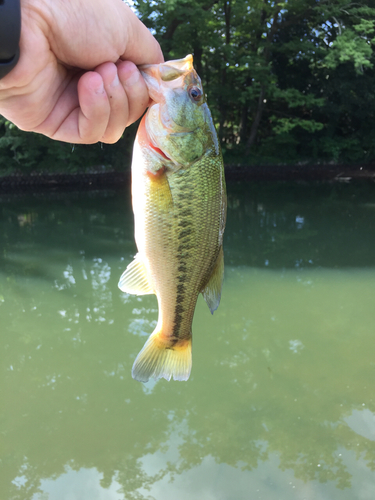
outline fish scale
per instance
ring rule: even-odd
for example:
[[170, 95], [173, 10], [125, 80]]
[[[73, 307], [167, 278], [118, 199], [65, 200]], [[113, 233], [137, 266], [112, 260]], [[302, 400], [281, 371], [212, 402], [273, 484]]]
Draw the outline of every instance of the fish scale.
[[[135, 236], [138, 254], [122, 275], [119, 285], [121, 290], [136, 294], [155, 293], [158, 300], [159, 317], [156, 328], [135, 360], [132, 373], [135, 379], [145, 382], [151, 377], [181, 380], [187, 380], [191, 370], [191, 355], [192, 323], [198, 295], [202, 293], [212, 312], [219, 306], [223, 275], [223, 257], [222, 244], [226, 213], [226, 197], [222, 158], [211, 116], [205, 100], [200, 81], [192, 66], [192, 56], [184, 59], [140, 68], [154, 103], [141, 121], [134, 147], [132, 169], [132, 194], [135, 223]], [[194, 100], [188, 92], [194, 86]], [[197, 95], [201, 96], [199, 102], [193, 102]], [[162, 81], [163, 74], [167, 79], [166, 83]]]

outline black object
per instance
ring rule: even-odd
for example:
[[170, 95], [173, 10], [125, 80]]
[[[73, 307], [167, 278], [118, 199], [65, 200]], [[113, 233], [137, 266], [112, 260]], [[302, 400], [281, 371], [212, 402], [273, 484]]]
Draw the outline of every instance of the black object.
[[21, 25], [20, 0], [0, 0], [0, 79], [5, 76], [14, 68], [18, 61], [19, 57], [19, 44]]

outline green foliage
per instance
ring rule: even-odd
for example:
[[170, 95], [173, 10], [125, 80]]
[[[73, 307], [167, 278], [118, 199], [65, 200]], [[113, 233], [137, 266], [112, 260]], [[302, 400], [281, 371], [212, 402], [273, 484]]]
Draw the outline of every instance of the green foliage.
[[[362, 0], [351, 4], [344, 0], [290, 0], [286, 2], [275, 2], [268, 0], [135, 0], [134, 7], [138, 15], [154, 34], [160, 43], [166, 59], [176, 59], [193, 52], [195, 66], [203, 81], [226, 161], [281, 163], [302, 161], [319, 162], [370, 162], [375, 160], [374, 132], [375, 120], [375, 74], [374, 59], [375, 37], [375, 0]], [[48, 169], [78, 170], [93, 166], [104, 165], [111, 168], [123, 168], [129, 161], [134, 131], [126, 132], [124, 137], [115, 145], [73, 146], [54, 142], [40, 136], [22, 133], [0, 117], [0, 173], [8, 169]]]
[[371, 59], [373, 51], [368, 41], [357, 35], [355, 31], [347, 29], [332, 43], [331, 49], [324, 60], [324, 64], [327, 68], [334, 69], [341, 63], [352, 62], [355, 68], [358, 73], [363, 73], [364, 68], [372, 68], [373, 66]]
[[312, 0], [293, 0], [277, 3], [266, 0], [195, 0], [191, 3], [184, 0], [156, 0], [152, 3], [140, 0], [135, 3], [140, 17], [153, 32], [161, 44], [166, 59], [185, 56], [189, 51], [194, 53], [196, 67], [203, 80], [226, 160], [231, 161], [248, 153], [247, 162], [273, 162], [280, 163], [302, 161], [364, 162], [374, 160], [373, 133], [369, 124], [375, 112], [373, 58], [374, 60], [375, 4], [373, 0], [351, 4], [343, 0], [316, 2]]
[[66, 172], [70, 173], [97, 170], [102, 171], [108, 169], [123, 169], [130, 159], [132, 141], [135, 133], [134, 127], [126, 133], [129, 139], [122, 138], [115, 147], [99, 143], [92, 145], [74, 145], [52, 140], [39, 134], [22, 132], [12, 123], [0, 116], [0, 175], [6, 175], [12, 173], [33, 173], [38, 171], [47, 172]]
[[274, 129], [275, 134], [280, 134], [289, 133], [296, 127], [300, 127], [308, 132], [312, 133], [321, 130], [325, 127], [322, 123], [311, 120], [305, 120], [298, 118], [280, 118], [272, 117], [272, 121], [274, 122], [273, 131]]

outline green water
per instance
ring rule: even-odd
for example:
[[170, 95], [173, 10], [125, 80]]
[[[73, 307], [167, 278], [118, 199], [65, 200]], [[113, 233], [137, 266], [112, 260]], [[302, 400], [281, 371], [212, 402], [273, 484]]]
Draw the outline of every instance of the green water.
[[226, 273], [221, 305], [212, 317], [202, 298], [198, 303], [193, 326], [193, 371], [188, 383], [161, 381], [144, 385], [131, 379], [131, 365], [157, 321], [156, 298], [129, 296], [117, 290], [118, 278], [135, 253], [130, 197], [127, 192], [45, 194], [0, 198], [0, 500], [243, 500], [373, 500], [375, 493], [375, 305], [375, 184], [307, 184], [243, 183], [228, 185], [229, 205], [225, 245]]

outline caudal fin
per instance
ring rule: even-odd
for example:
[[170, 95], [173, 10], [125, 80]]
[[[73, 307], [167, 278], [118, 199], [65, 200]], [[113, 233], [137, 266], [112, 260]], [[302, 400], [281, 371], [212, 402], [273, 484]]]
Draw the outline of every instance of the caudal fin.
[[159, 332], [156, 332], [151, 335], [138, 355], [133, 365], [132, 372], [132, 377], [141, 382], [147, 382], [151, 377], [156, 379], [163, 378], [169, 381], [172, 377], [176, 380], [183, 381], [188, 380], [191, 371], [192, 363], [192, 344], [191, 337], [185, 340], [181, 340], [172, 347], [161, 340]]

